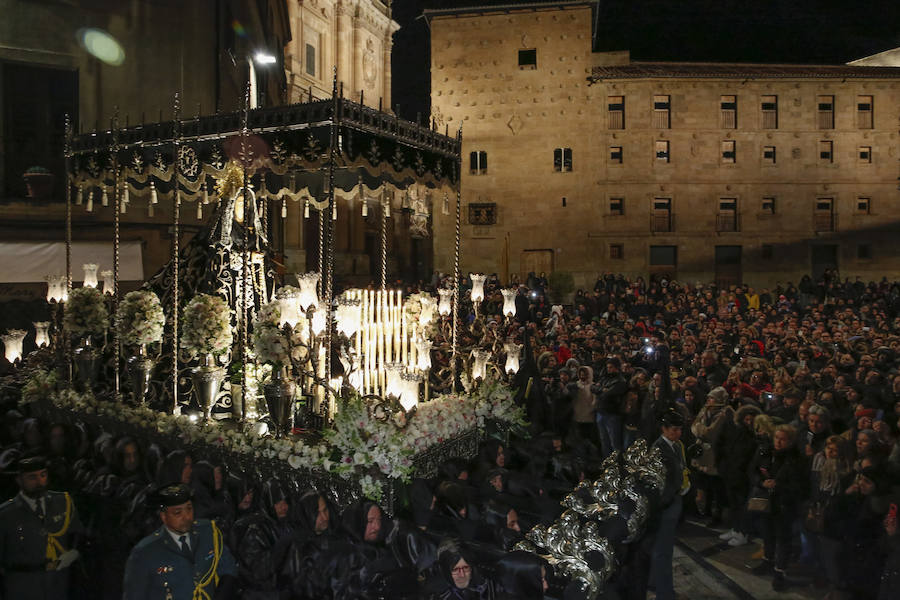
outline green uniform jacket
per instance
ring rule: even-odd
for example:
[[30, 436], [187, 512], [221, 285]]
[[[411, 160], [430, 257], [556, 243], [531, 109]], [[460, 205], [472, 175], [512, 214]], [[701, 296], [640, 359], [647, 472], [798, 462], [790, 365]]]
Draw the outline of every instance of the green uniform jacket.
[[[134, 547], [127, 561], [124, 578], [124, 600], [191, 600], [197, 583], [202, 580], [214, 561], [213, 525], [211, 521], [203, 519], [194, 522], [190, 535], [191, 558], [182, 552], [164, 526], [142, 540]], [[219, 577], [227, 575], [237, 576], [236, 564], [232, 554], [221, 541], [219, 560], [216, 571]], [[204, 588], [211, 599], [215, 594], [215, 581]]]
[[[0, 505], [0, 568], [2, 572], [4, 587], [3, 598], [19, 600], [64, 600], [68, 597], [69, 569], [47, 571], [47, 550], [48, 532], [55, 533], [64, 526], [66, 511], [65, 493], [48, 491], [45, 497], [45, 520], [41, 520], [20, 495]], [[65, 550], [71, 550], [72, 536], [83, 531], [73, 502], [69, 526], [65, 534], [56, 538]]]

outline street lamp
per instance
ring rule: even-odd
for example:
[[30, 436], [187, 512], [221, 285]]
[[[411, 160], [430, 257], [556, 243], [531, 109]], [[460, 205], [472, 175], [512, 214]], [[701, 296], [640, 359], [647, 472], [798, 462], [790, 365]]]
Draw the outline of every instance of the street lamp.
[[277, 57], [273, 54], [264, 50], [258, 50], [250, 58], [248, 56], [250, 92], [250, 109], [258, 108], [258, 88], [256, 66], [266, 67], [277, 63]]

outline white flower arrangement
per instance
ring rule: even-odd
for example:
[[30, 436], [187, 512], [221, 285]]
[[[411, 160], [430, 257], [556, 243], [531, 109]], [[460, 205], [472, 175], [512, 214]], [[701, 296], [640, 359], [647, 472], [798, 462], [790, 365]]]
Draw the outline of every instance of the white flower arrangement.
[[[307, 351], [305, 343], [306, 339], [307, 321], [304, 317], [298, 315], [299, 320], [293, 328], [285, 328], [281, 326], [282, 306], [282, 299], [279, 298], [262, 306], [259, 311], [253, 325], [253, 332], [251, 339], [254, 351], [259, 361], [277, 368], [291, 364], [292, 360], [298, 362], [303, 360]], [[279, 293], [283, 292], [286, 287], [289, 293], [296, 289], [286, 285]]]
[[140, 290], [127, 293], [119, 307], [117, 325], [123, 342], [127, 345], [144, 345], [158, 342], [162, 340], [165, 323], [165, 316], [158, 296], [151, 291]]
[[181, 339], [182, 347], [192, 355], [205, 354], [221, 354], [225, 352], [231, 347], [233, 340], [231, 321], [231, 310], [223, 298], [216, 296], [204, 294], [199, 294], [190, 301], [184, 310], [183, 317], [183, 329]]
[[66, 304], [63, 325], [68, 333], [75, 336], [99, 335], [106, 329], [109, 319], [108, 312], [101, 292], [93, 287], [82, 287], [72, 290]]
[[[322, 471], [356, 481], [367, 498], [378, 501], [383, 498], [385, 483], [390, 479], [408, 481], [413, 473], [415, 455], [437, 444], [446, 442], [482, 426], [486, 420], [497, 420], [509, 425], [525, 425], [524, 410], [515, 404], [511, 390], [499, 381], [488, 379], [472, 394], [448, 394], [420, 404], [416, 412], [399, 420], [372, 417], [364, 400], [356, 395], [343, 403], [335, 418], [333, 428], [324, 432], [325, 441], [313, 446], [289, 439], [277, 439], [255, 435], [250, 423], [240, 430], [229, 429], [214, 422], [203, 424], [183, 415], [178, 416], [157, 412], [145, 406], [134, 406], [98, 400], [89, 393], [81, 394], [69, 389], [50, 393], [49, 397], [57, 408], [115, 419], [119, 422], [146, 429], [151, 433], [177, 437], [187, 445], [204, 444], [242, 455], [284, 461], [293, 469]], [[49, 375], [35, 376], [35, 388], [45, 390], [56, 383]]]
[[253, 348], [257, 359], [276, 368], [289, 364], [290, 358], [289, 340], [286, 334], [280, 328], [256, 323], [253, 330], [252, 339]]

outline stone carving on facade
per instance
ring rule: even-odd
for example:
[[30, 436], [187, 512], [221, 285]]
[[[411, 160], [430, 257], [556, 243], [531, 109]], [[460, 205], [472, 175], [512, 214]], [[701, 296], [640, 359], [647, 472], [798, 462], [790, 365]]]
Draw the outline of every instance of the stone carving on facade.
[[508, 120], [507, 124], [513, 135], [517, 135], [524, 125], [523, 121], [519, 118], [517, 114], [515, 114]]
[[378, 66], [373, 40], [371, 38], [366, 40], [366, 47], [363, 54], [363, 73], [366, 89], [374, 89], [376, 81]]

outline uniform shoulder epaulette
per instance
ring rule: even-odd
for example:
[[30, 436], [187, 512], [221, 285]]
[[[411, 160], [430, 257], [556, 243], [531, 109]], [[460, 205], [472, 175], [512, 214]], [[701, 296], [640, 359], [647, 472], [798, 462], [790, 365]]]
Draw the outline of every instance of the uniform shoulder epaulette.
[[164, 540], [163, 535], [158, 529], [152, 533], [148, 535], [143, 538], [135, 545], [134, 549], [136, 550], [145, 548], [155, 543], [160, 543]]
[[15, 498], [6, 501], [1, 504], [0, 505], [0, 513], [1, 513], [7, 510], [11, 507], [12, 507], [14, 502]]

